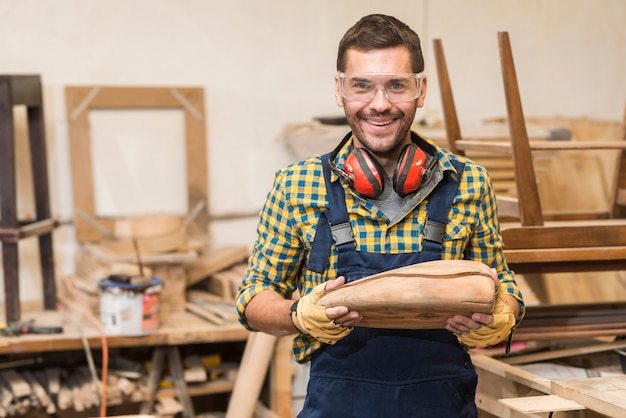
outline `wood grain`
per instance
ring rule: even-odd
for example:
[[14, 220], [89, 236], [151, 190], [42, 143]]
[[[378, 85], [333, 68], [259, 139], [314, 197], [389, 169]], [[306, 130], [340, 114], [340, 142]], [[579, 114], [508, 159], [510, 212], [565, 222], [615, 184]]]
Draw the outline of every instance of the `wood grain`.
[[354, 281], [324, 295], [317, 303], [326, 307], [345, 306], [352, 310], [359, 311], [363, 316], [360, 326], [378, 328], [423, 329], [436, 329], [444, 327], [446, 319], [456, 314], [469, 316], [476, 312], [489, 313], [493, 310], [494, 300], [494, 285], [490, 268], [484, 264], [468, 260], [438, 260], [413, 265], [377, 274]]

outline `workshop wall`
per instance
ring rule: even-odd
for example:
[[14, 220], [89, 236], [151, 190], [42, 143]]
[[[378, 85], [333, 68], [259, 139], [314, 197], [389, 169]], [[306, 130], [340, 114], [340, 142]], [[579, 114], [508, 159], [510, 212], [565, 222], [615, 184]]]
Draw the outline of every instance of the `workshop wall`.
[[[483, 119], [505, 114], [496, 32], [505, 30], [510, 32], [525, 112], [529, 115], [584, 117], [617, 120], [622, 118], [626, 89], [626, 27], [626, 2], [619, 0], [439, 0], [335, 1], [239, 0], [223, 1], [201, 0], [58, 0], [51, 2], [32, 0], [1, 0], [0, 5], [0, 74], [40, 74], [43, 81], [53, 215], [68, 222], [73, 216], [70, 163], [64, 90], [67, 85], [143, 86], [193, 86], [205, 89], [210, 201], [210, 215], [250, 214], [243, 219], [213, 222], [210, 232], [215, 246], [234, 243], [253, 244], [257, 213], [277, 169], [295, 159], [276, 138], [285, 125], [309, 120], [316, 116], [341, 114], [334, 101], [333, 86], [337, 43], [346, 29], [364, 14], [379, 12], [395, 15], [416, 29], [422, 38], [429, 80], [427, 102], [417, 118], [442, 119], [431, 44], [434, 37], [443, 40], [461, 124], [476, 125]], [[21, 246], [20, 268], [23, 300], [41, 300], [35, 245], [27, 239]], [[26, 216], [34, 212], [26, 158], [25, 131], [17, 123], [20, 215]], [[56, 231], [55, 250], [62, 272], [71, 273], [75, 247], [71, 224]], [[171, 190], [184, 174], [163, 163], [163, 170], [172, 169], [171, 182], [162, 188]], [[147, 146], [144, 158], [154, 158]], [[142, 158], [134, 148], [132, 158]]]

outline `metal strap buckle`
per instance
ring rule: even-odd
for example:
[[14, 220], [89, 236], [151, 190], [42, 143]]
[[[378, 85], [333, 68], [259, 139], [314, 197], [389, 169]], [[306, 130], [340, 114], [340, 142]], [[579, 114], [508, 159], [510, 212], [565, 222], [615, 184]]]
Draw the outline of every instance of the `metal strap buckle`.
[[345, 222], [337, 225], [331, 225], [331, 235], [336, 246], [354, 241], [353, 231], [349, 222]]

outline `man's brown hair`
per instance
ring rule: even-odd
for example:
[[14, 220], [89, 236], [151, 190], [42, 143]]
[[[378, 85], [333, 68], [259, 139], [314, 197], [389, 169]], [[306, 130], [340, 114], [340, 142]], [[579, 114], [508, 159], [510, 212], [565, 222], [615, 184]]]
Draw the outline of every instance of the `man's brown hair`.
[[403, 46], [407, 47], [410, 53], [411, 59], [411, 64], [413, 72], [418, 73], [424, 71], [424, 61], [419, 36], [407, 25], [394, 17], [380, 14], [373, 14], [363, 17], [345, 33], [339, 44], [337, 63], [337, 71], [344, 71], [345, 67], [345, 56], [348, 49], [353, 48], [358, 50], [365, 51]]

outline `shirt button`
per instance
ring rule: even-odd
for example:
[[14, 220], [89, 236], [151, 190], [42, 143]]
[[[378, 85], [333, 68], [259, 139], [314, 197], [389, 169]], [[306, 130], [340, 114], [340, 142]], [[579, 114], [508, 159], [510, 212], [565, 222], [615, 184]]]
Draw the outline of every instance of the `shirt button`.
[[464, 363], [465, 368], [468, 369], [469, 369], [470, 365], [470, 363], [467, 359]]
[[472, 400], [470, 395], [468, 394], [467, 393], [464, 397], [465, 402], [468, 403], [472, 401], [470, 400]]

